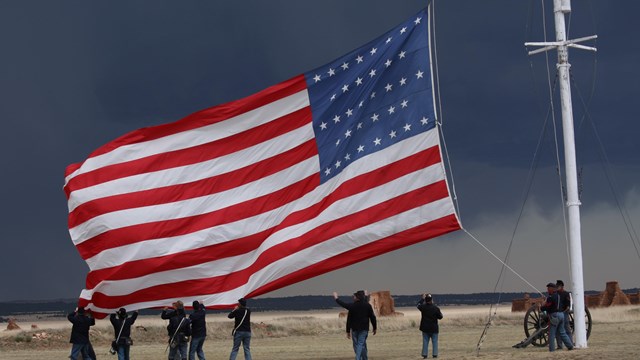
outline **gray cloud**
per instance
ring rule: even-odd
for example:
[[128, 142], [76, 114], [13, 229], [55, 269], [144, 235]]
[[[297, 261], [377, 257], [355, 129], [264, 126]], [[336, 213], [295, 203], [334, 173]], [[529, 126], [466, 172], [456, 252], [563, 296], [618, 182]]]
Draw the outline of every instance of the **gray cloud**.
[[[131, 130], [177, 120], [197, 110], [240, 98], [323, 64], [376, 37], [425, 6], [425, 1], [325, 1], [321, 5], [291, 0], [270, 1], [177, 3], [172, 1], [94, 2], [3, 2], [0, 6], [0, 36], [5, 49], [0, 60], [0, 116], [5, 126], [0, 144], [3, 177], [0, 195], [5, 204], [0, 235], [4, 252], [0, 281], [7, 290], [0, 294], [0, 300], [70, 298], [78, 296], [88, 269], [72, 245], [66, 227], [66, 200], [62, 191], [65, 166], [84, 160], [93, 149]], [[541, 40], [539, 9], [529, 14], [528, 2], [496, 1], [488, 2], [451, 1], [437, 2], [437, 37], [445, 131], [465, 226], [500, 257], [504, 256], [522, 199], [522, 192], [548, 104], [545, 57], [527, 57], [522, 43]], [[636, 99], [640, 96], [639, 74], [640, 46], [625, 40], [635, 28], [635, 13], [640, 4], [630, 3], [622, 14], [606, 1], [594, 1], [590, 7], [574, 1], [570, 35], [575, 37], [599, 34], [597, 55], [571, 50], [576, 89], [588, 100], [595, 79], [594, 97], [588, 102], [588, 112], [611, 161], [616, 188], [636, 225], [639, 217], [639, 123], [634, 119]], [[337, 290], [344, 293], [356, 288], [389, 289], [394, 293], [491, 291], [501, 265], [461, 231], [393, 252], [267, 295], [319, 294]], [[579, 162], [583, 169], [583, 228], [586, 289], [601, 289], [605, 280], [620, 280], [623, 287], [640, 286], [627, 268], [637, 269], [640, 262], [626, 233], [604, 174], [591, 123], [587, 122], [577, 132]], [[568, 278], [553, 150], [549, 131], [513, 254], [513, 265], [538, 286], [559, 277]], [[511, 275], [505, 283], [505, 290], [530, 290]], [[576, 123], [586, 114], [575, 94], [574, 99]], [[552, 70], [556, 55], [550, 54]]]

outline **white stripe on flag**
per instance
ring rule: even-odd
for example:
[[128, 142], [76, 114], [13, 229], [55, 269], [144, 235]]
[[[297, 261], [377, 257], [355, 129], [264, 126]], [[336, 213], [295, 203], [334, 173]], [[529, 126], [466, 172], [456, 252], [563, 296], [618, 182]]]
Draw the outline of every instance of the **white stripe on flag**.
[[171, 135], [158, 139], [122, 146], [104, 154], [89, 158], [84, 162], [81, 167], [65, 178], [65, 185], [73, 178], [80, 174], [92, 171], [110, 165], [144, 158], [150, 156], [176, 150], [189, 148], [214, 141], [237, 134], [286, 115], [310, 105], [307, 89], [291, 95], [218, 123]]
[[[295, 253], [279, 260], [265, 267], [251, 275], [250, 281], [240, 287], [243, 295], [264, 284], [266, 279], [272, 281], [295, 270], [299, 270], [331, 257], [360, 246], [374, 242], [385, 237], [453, 213], [450, 200], [444, 198], [424, 205], [357, 229]], [[103, 281], [95, 289], [85, 289], [81, 295], [89, 300], [95, 291], [110, 296], [122, 296], [139, 290], [157, 285], [224, 275], [244, 269], [254, 262], [259, 252], [249, 253], [196, 265], [189, 267], [156, 273], [132, 279]], [[275, 272], [274, 268], [285, 266], [289, 269], [282, 270], [282, 273]], [[232, 290], [217, 294], [236, 293]], [[237, 299], [228, 299], [232, 304]], [[260, 248], [261, 252], [267, 248]]]
[[[211, 245], [217, 243], [206, 233], [212, 231], [217, 234], [216, 239], [222, 238], [226, 241], [257, 233], [280, 222], [289, 214], [309, 207], [325, 198], [327, 189], [333, 190], [338, 185], [363, 173], [369, 172], [387, 164], [395, 162], [411, 155], [419, 149], [427, 149], [438, 145], [437, 131], [430, 131], [415, 136], [393, 146], [356, 161], [338, 177], [332, 179], [319, 188], [292, 203], [262, 214], [194, 233], [179, 236], [180, 241], [176, 242], [174, 237], [155, 239], [124, 246], [108, 249], [86, 260], [92, 270], [111, 267], [130, 261], [166, 255]], [[426, 169], [430, 175], [433, 171], [442, 171], [440, 163]], [[425, 180], [425, 185], [441, 179], [443, 174], [437, 174], [439, 178], [431, 180]], [[233, 200], [235, 196], [242, 196], [235, 193], [228, 198]], [[199, 241], [191, 242], [198, 239], [204, 239]], [[224, 204], [231, 205], [231, 201]], [[317, 171], [317, 161], [315, 171]]]

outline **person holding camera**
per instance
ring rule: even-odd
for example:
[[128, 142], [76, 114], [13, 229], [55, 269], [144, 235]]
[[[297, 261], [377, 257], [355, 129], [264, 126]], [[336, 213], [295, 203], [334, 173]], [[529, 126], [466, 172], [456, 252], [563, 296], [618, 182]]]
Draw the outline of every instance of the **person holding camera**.
[[77, 307], [74, 312], [68, 314], [68, 320], [73, 324], [71, 333], [70, 342], [73, 344], [69, 358], [72, 360], [77, 360], [80, 353], [84, 360], [96, 360], [90, 356], [90, 347], [89, 330], [91, 326], [95, 325], [95, 318], [86, 315], [84, 307]]
[[120, 308], [116, 313], [110, 315], [110, 321], [113, 327], [115, 340], [112, 343], [110, 351], [113, 354], [118, 353], [118, 360], [129, 360], [130, 348], [133, 342], [130, 336], [131, 334], [131, 327], [135, 322], [139, 313], [135, 310], [130, 318], [125, 308]]
[[242, 343], [243, 347], [245, 360], [252, 360], [250, 349], [251, 333], [250, 317], [251, 311], [247, 306], [246, 298], [240, 298], [235, 308], [228, 315], [228, 319], [234, 319], [234, 328], [232, 332], [233, 338], [233, 347], [229, 359], [231, 360], [235, 360], [239, 351], [240, 344]]
[[421, 330], [423, 336], [422, 355], [423, 359], [428, 358], [429, 342], [430, 340], [432, 344], [432, 354], [433, 358], [438, 358], [438, 339], [439, 329], [438, 320], [442, 319], [443, 317], [441, 310], [433, 304], [433, 299], [431, 294], [425, 293], [417, 303], [417, 307], [421, 314], [420, 330]]
[[187, 360], [188, 353], [187, 351], [191, 330], [190, 321], [186, 316], [182, 300], [172, 303], [173, 309], [164, 308], [161, 317], [163, 319], [168, 319], [169, 323], [167, 327], [169, 338], [169, 360], [174, 360], [176, 355], [179, 353], [180, 359]]

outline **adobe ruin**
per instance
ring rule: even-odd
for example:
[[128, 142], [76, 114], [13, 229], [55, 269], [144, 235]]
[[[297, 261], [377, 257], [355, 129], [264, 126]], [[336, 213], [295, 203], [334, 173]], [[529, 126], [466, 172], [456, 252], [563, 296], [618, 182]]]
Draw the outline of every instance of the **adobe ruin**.
[[617, 281], [611, 281], [606, 283], [606, 287], [604, 291], [599, 294], [595, 295], [589, 295], [585, 296], [585, 302], [587, 307], [605, 307], [621, 305], [631, 305], [632, 303], [629, 296], [621, 290]]
[[376, 316], [403, 316], [404, 314], [399, 312], [395, 312], [394, 301], [391, 296], [390, 291], [378, 291], [370, 294], [370, 298], [369, 301], [373, 308]]
[[[393, 316], [404, 316], [404, 314], [400, 312], [395, 311], [394, 301], [391, 296], [390, 291], [386, 290], [384, 291], [378, 291], [370, 293], [368, 297], [368, 301], [372, 306], [376, 317]], [[339, 313], [339, 318], [347, 317], [348, 311], [343, 311]]]

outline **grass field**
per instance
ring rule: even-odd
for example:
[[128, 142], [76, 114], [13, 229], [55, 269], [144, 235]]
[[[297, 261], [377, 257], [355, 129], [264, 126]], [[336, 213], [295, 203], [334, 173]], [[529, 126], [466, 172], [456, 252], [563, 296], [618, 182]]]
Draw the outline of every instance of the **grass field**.
[[[640, 359], [640, 306], [627, 306], [602, 309], [592, 309], [593, 328], [587, 349], [549, 353], [547, 349], [530, 346], [520, 350], [511, 347], [525, 338], [523, 326], [524, 313], [511, 313], [509, 305], [501, 307], [478, 354], [476, 347], [489, 314], [489, 306], [471, 307], [442, 307], [445, 318], [441, 321], [439, 348], [442, 359]], [[339, 309], [329, 311], [287, 312], [268, 312], [252, 314], [253, 337], [252, 342], [252, 354], [255, 359], [353, 359], [352, 343], [345, 338], [344, 319], [338, 319]], [[2, 331], [0, 335], [0, 359], [24, 360], [41, 359], [67, 359], [70, 348], [68, 341], [71, 325], [65, 320], [30, 321], [17, 319], [23, 328], [35, 323], [39, 329], [26, 331]], [[419, 323], [419, 312], [413, 308], [399, 308], [404, 316], [379, 319], [378, 334], [374, 336], [370, 333], [368, 341], [369, 357], [373, 359], [420, 359], [421, 335], [417, 327]], [[158, 317], [140, 317], [132, 334], [135, 343], [131, 350], [131, 359], [149, 360], [166, 359], [166, 322]], [[227, 319], [225, 314], [208, 314], [208, 336], [204, 346], [207, 359], [227, 359], [231, 348], [231, 320]], [[100, 320], [90, 333], [98, 358], [116, 358], [107, 352], [113, 333], [108, 320]], [[33, 336], [45, 332], [48, 337], [42, 341]], [[242, 351], [238, 358], [243, 359]]]

